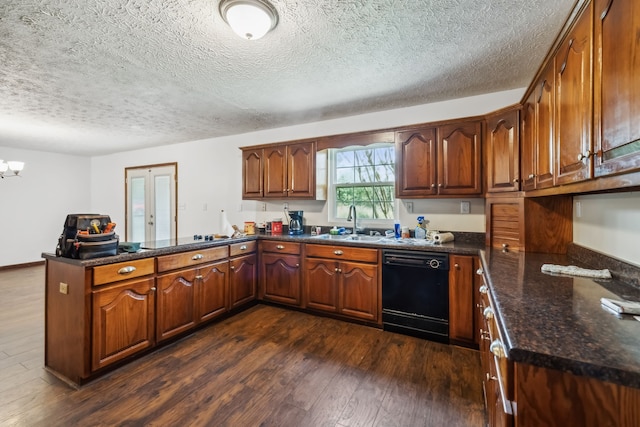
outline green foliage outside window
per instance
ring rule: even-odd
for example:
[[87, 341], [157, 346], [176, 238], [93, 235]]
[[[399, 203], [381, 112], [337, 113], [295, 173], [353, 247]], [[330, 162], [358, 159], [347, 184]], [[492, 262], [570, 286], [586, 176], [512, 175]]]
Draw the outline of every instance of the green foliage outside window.
[[335, 165], [334, 186], [336, 206], [336, 218], [347, 218], [349, 206], [353, 204], [357, 207], [358, 219], [394, 219], [395, 152], [392, 144], [386, 144], [382, 147], [338, 150], [335, 153]]

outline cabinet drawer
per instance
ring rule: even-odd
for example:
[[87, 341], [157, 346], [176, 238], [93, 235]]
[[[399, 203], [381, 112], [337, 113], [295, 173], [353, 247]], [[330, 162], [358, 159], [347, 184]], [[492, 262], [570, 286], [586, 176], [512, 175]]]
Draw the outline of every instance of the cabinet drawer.
[[228, 257], [229, 250], [227, 245], [223, 246], [175, 254], [171, 255], [161, 256], [157, 258], [158, 262], [158, 272], [166, 271], [219, 260]]
[[360, 248], [344, 246], [332, 246], [326, 245], [306, 244], [306, 253], [307, 257], [313, 257], [335, 259], [351, 261], [355, 261], [377, 263], [378, 259], [378, 250], [374, 249]]
[[280, 241], [261, 241], [261, 247], [264, 252], [271, 252], [291, 254], [300, 254], [301, 250], [301, 243], [296, 243]]
[[239, 255], [247, 254], [248, 253], [255, 252], [256, 248], [256, 241], [249, 241], [245, 242], [232, 244], [229, 247], [229, 256], [232, 257]]
[[108, 283], [120, 281], [152, 274], [154, 273], [154, 258], [148, 258], [100, 266], [98, 266], [93, 268], [93, 286], [102, 285]]

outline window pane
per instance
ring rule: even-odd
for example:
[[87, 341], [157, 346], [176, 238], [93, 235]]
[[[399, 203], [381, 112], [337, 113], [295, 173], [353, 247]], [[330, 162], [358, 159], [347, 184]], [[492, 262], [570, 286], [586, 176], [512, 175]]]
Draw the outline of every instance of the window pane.
[[353, 201], [354, 193], [353, 195], [354, 191], [353, 187], [338, 187], [336, 190], [336, 201], [343, 204], [351, 204]]
[[356, 182], [361, 183], [365, 183], [376, 182], [375, 175], [375, 166], [362, 166], [360, 167], [356, 167]]
[[338, 151], [336, 154], [336, 166], [340, 168], [341, 167], [353, 167], [354, 165], [354, 152], [352, 151]]
[[375, 168], [376, 178], [375, 182], [393, 182], [395, 177], [394, 172], [394, 168], [390, 165], [385, 165], [381, 166], [376, 166]]
[[375, 163], [379, 165], [382, 164], [395, 164], [395, 153], [393, 147], [387, 148], [379, 148], [375, 150]]
[[141, 177], [135, 177], [131, 179], [131, 200], [130, 205], [132, 210], [131, 214], [132, 220], [132, 233], [131, 240], [134, 241], [141, 242], [145, 240], [145, 183], [145, 179]]
[[336, 171], [336, 184], [350, 183], [354, 183], [354, 169], [352, 168], [337, 168]]
[[371, 203], [358, 203], [356, 204], [357, 214], [358, 218], [363, 219], [374, 219], [374, 213], [373, 204]]
[[391, 219], [394, 217], [393, 208], [393, 202], [386, 202], [384, 203], [378, 203], [374, 205], [375, 209], [375, 217], [381, 219]]
[[344, 203], [340, 202], [336, 204], [336, 218], [342, 218], [346, 219], [348, 215], [349, 208], [351, 204], [352, 203]]
[[365, 150], [359, 150], [355, 152], [355, 165], [359, 166], [360, 165], [370, 165], [374, 163], [373, 158], [373, 150], [367, 150], [369, 149]]

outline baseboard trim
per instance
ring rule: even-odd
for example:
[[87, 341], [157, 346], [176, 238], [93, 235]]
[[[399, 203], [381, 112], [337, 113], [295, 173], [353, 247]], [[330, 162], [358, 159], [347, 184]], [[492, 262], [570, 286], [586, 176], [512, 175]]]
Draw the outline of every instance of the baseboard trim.
[[33, 267], [37, 266], [44, 265], [45, 261], [43, 259], [42, 261], [38, 261], [27, 263], [17, 264], [4, 266], [0, 266], [0, 271], [6, 270], [10, 270], [24, 268]]

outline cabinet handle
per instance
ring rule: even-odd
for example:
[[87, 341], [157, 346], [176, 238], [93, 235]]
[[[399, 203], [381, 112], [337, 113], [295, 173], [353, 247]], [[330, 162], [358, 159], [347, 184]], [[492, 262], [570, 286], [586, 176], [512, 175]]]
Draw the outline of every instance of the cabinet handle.
[[485, 319], [489, 320], [493, 319], [494, 315], [494, 313], [491, 307], [486, 307], [483, 313], [483, 315], [485, 318]]
[[461, 268], [460, 267], [459, 264], [455, 263], [457, 264], [454, 264], [454, 268], [457, 269]]
[[530, 174], [529, 173], [528, 178], [531, 179], [535, 178], [535, 174]]
[[431, 184], [431, 188], [435, 188], [436, 185], [435, 184]]
[[506, 357], [506, 353], [503, 345], [500, 340], [496, 340], [491, 343], [490, 348], [491, 353], [498, 358], [502, 358]]
[[158, 289], [156, 287], [152, 287], [151, 286], [150, 291], [154, 292]]
[[235, 270], [235, 266], [230, 266], [231, 271], [232, 270]]
[[578, 156], [578, 161], [580, 161], [585, 160], [590, 158], [592, 154], [590, 150], [588, 150], [584, 153], [579, 153]]
[[443, 185], [444, 184], [440, 183], [438, 185], [439, 188], [443, 187]]
[[342, 271], [339, 267], [338, 269], [338, 273], [341, 273]]
[[300, 267], [300, 265], [301, 264], [297, 263], [295, 265], [296, 268]]
[[336, 250], [335, 249], [334, 254], [340, 256], [338, 255], [343, 255], [343, 251], [341, 250]]
[[285, 246], [283, 245], [278, 245], [277, 244], [276, 249], [281, 250], [285, 248]]
[[497, 380], [497, 377], [496, 376], [492, 376], [488, 373], [486, 373], [486, 380], [489, 381], [493, 380], [493, 381]]
[[489, 331], [486, 331], [482, 329], [480, 331], [480, 338], [483, 340], [485, 340], [489, 341], [491, 339]]
[[247, 250], [247, 246], [246, 245], [242, 245], [240, 248], [240, 250]]
[[118, 274], [124, 275], [129, 274], [136, 271], [136, 267], [132, 266], [127, 266], [122, 268], [121, 267], [118, 271]]
[[200, 280], [204, 277], [201, 275], [197, 275], [196, 274], [195, 279]]
[[518, 178], [514, 178], [513, 181], [514, 184], [519, 182], [519, 179]]
[[192, 259], [193, 260], [195, 261], [200, 260], [204, 257], [203, 256], [202, 254], [197, 254], [193, 256]]
[[336, 268], [334, 270], [336, 273], [340, 271], [338, 270], [340, 269]]
[[486, 285], [482, 285], [481, 287], [480, 285], [479, 292], [482, 294], [486, 295], [488, 292], [488, 287]]
[[482, 275], [483, 274], [483, 270], [482, 268], [478, 268], [476, 271], [477, 276], [478, 275]]

